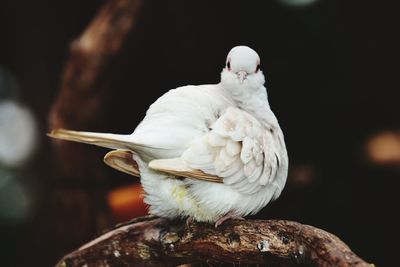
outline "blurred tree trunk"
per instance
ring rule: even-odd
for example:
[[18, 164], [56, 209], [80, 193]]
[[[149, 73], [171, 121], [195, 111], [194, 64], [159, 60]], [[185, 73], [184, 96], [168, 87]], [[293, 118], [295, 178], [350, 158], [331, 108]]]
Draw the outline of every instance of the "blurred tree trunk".
[[[141, 0], [111, 0], [105, 2], [81, 36], [71, 44], [70, 55], [65, 67], [61, 82], [61, 88], [49, 114], [49, 129], [61, 128], [95, 130], [99, 130], [106, 125], [105, 120], [107, 111], [105, 108], [108, 97], [115, 87], [113, 82], [118, 78], [118, 69], [123, 68], [125, 63], [122, 56], [125, 52], [123, 48], [125, 41], [135, 27], [141, 4]], [[102, 164], [100, 151], [77, 144], [53, 140], [58, 167], [60, 173], [56, 174], [55, 186], [56, 188], [52, 198], [52, 203], [54, 218], [53, 224], [56, 228], [56, 238], [60, 250], [65, 251], [66, 248], [75, 246], [111, 224], [109, 213], [106, 202], [107, 189], [105, 185], [106, 167]]]

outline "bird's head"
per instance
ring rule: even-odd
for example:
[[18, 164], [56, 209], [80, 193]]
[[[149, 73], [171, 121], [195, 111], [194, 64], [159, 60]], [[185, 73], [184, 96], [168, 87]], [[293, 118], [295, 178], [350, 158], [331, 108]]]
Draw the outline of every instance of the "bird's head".
[[229, 88], [253, 88], [257, 89], [264, 85], [265, 80], [264, 76], [260, 68], [260, 59], [257, 53], [252, 49], [246, 46], [236, 46], [229, 52], [226, 60], [226, 64], [221, 74], [221, 83], [225, 86]]

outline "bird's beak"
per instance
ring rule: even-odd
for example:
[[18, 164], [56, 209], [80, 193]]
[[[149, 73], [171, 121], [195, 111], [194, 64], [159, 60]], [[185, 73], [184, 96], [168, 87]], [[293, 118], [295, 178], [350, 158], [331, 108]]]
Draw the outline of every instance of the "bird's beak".
[[244, 71], [240, 71], [238, 72], [237, 73], [237, 74], [239, 81], [240, 84], [244, 84], [243, 83], [246, 78], [248, 74], [248, 73]]

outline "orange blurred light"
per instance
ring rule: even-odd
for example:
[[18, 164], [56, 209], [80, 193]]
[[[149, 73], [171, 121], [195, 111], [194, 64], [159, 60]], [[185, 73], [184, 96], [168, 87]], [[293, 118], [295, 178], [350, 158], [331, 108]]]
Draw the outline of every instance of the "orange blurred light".
[[370, 160], [376, 164], [385, 165], [400, 165], [400, 132], [393, 132], [387, 131], [378, 134], [374, 136], [369, 139], [366, 145], [366, 150]]
[[143, 189], [140, 184], [131, 185], [122, 187], [115, 189], [109, 193], [107, 197], [109, 206], [114, 217], [117, 222], [121, 222], [137, 217], [143, 216], [148, 214], [147, 211], [148, 207], [143, 201], [144, 193]]
[[288, 178], [288, 183], [292, 184], [293, 186], [302, 187], [306, 187], [310, 186], [315, 182], [317, 175], [317, 171], [315, 167], [313, 165], [305, 163], [301, 163], [303, 164], [295, 164], [290, 168]]

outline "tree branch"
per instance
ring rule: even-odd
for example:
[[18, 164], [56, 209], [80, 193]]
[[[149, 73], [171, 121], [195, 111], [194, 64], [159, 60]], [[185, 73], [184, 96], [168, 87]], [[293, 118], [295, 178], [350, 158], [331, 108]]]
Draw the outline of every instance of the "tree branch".
[[228, 221], [215, 230], [213, 225], [201, 223], [187, 223], [180, 221], [169, 221], [165, 219], [152, 216], [139, 218], [118, 226], [112, 229], [73, 252], [65, 256], [56, 266], [61, 267], [84, 266], [175, 266], [186, 263], [195, 264], [205, 263], [211, 266], [221, 266], [225, 264], [238, 264], [261, 266], [268, 264], [268, 266], [334, 266], [338, 267], [351, 266], [363, 267], [371, 266], [356, 255], [337, 237], [323, 230], [310, 226], [294, 222], [281, 220], [266, 220]]

